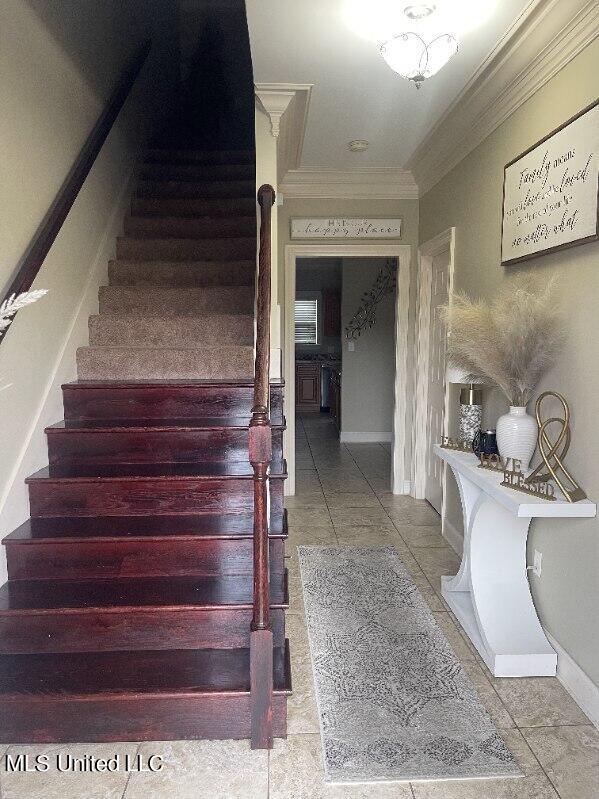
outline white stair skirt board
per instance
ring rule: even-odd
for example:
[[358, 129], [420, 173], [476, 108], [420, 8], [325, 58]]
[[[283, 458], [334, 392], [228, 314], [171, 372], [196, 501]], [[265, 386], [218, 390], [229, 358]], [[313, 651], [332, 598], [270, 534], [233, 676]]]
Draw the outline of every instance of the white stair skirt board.
[[587, 675], [549, 632], [545, 630], [546, 635], [551, 645], [555, 649], [558, 658], [557, 667], [557, 678], [587, 716], [595, 727], [599, 729], [599, 687], [593, 683]]
[[551, 518], [592, 517], [596, 516], [596, 506], [588, 501], [573, 503], [557, 500], [552, 502], [500, 486], [503, 475], [478, 468], [477, 456], [437, 447], [435, 453], [450, 465], [455, 475], [461, 497], [465, 532], [462, 560], [458, 575], [442, 577], [442, 594], [493, 675], [499, 677], [556, 676], [557, 657], [540, 624], [531, 596], [526, 569], [526, 542], [531, 519], [535, 517]]
[[341, 443], [387, 443], [393, 441], [393, 432], [349, 432], [341, 431], [340, 436]]

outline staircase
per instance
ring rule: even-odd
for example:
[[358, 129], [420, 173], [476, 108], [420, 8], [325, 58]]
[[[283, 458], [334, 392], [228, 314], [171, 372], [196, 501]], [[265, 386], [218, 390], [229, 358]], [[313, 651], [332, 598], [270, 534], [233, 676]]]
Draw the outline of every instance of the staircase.
[[[254, 473], [248, 459], [249, 426], [254, 393], [254, 286], [256, 267], [255, 173], [253, 151], [149, 150], [109, 273], [109, 285], [100, 289], [98, 314], [89, 318], [90, 344], [77, 352], [78, 381], [63, 386], [64, 420], [46, 429], [50, 465], [28, 478], [31, 519], [5, 538], [9, 580], [0, 590], [0, 742], [13, 743], [249, 738], [251, 733], [250, 638], [253, 604]], [[286, 735], [286, 698], [290, 691], [290, 667], [283, 615], [289, 602], [283, 552], [287, 529], [283, 503], [283, 387], [276, 382], [269, 387], [273, 453], [270, 470], [270, 620], [274, 642], [272, 714], [273, 736]]]

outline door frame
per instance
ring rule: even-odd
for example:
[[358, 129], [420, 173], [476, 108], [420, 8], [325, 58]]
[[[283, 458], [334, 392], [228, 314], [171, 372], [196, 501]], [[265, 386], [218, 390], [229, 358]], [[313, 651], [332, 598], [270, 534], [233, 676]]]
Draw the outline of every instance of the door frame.
[[409, 435], [407, 414], [408, 406], [408, 344], [409, 324], [411, 245], [369, 244], [339, 244], [331, 242], [316, 244], [286, 244], [285, 249], [285, 313], [284, 336], [284, 363], [285, 395], [293, 406], [287, 417], [287, 428], [285, 434], [285, 452], [288, 468], [288, 478], [285, 482], [285, 495], [295, 495], [295, 372], [294, 307], [296, 288], [296, 260], [302, 257], [369, 257], [398, 258], [398, 272], [395, 317], [395, 366], [393, 432], [393, 456], [391, 480], [391, 491], [395, 494], [410, 494], [409, 470], [406, 465], [407, 445]]
[[[429, 445], [427, 438], [428, 383], [430, 360], [430, 331], [432, 288], [432, 270], [434, 257], [449, 250], [448, 285], [448, 295], [450, 302], [452, 297], [455, 259], [455, 227], [451, 227], [421, 245], [418, 251], [416, 325], [415, 346], [414, 375], [413, 441], [412, 441], [413, 463], [412, 496], [418, 499], [425, 499], [426, 473], [426, 457]], [[449, 384], [446, 378], [445, 382], [444, 417], [444, 434], [448, 433], [448, 414]], [[446, 469], [444, 465], [442, 481], [442, 524], [445, 517], [446, 487]]]

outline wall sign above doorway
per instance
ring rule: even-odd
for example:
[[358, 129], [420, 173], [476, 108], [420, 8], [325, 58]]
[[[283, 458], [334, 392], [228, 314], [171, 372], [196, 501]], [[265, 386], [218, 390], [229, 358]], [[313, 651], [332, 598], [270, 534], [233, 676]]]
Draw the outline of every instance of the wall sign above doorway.
[[512, 264], [564, 248], [599, 239], [598, 189], [599, 185], [599, 100], [568, 121], [507, 165], [504, 171], [504, 188], [502, 242], [502, 264]]
[[402, 218], [326, 218], [297, 218], [291, 220], [291, 239], [401, 239]]

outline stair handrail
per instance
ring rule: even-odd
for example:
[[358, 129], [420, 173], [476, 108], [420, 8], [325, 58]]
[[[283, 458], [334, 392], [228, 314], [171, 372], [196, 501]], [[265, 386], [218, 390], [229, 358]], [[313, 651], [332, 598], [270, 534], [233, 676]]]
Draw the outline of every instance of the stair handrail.
[[269, 526], [269, 467], [272, 456], [272, 433], [270, 419], [270, 323], [271, 301], [271, 221], [275, 192], [272, 186], [265, 184], [260, 187], [257, 197], [260, 208], [260, 232], [256, 294], [256, 333], [254, 387], [254, 399], [249, 430], [249, 458], [254, 474], [253, 573], [253, 609], [250, 638], [251, 748], [271, 748], [273, 743], [272, 719], [273, 707], [273, 636], [270, 619]]
[[[21, 260], [16, 273], [0, 303], [29, 290], [42, 266], [48, 253], [59, 233], [94, 163], [124, 104], [151, 49], [151, 39], [143, 42], [126, 64], [109, 99], [88, 136], [64, 182], [59, 190]], [[0, 331], [0, 344], [2, 341], [4, 331]]]

